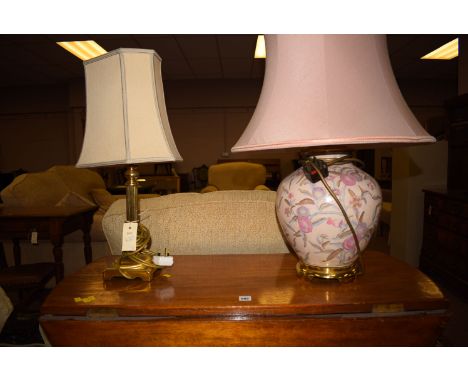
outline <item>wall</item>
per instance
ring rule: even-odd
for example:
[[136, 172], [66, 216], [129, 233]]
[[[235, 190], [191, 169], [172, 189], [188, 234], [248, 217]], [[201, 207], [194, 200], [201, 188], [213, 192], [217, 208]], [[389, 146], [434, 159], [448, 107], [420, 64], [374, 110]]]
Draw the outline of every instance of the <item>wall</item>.
[[390, 238], [392, 255], [405, 261], [414, 266], [418, 266], [423, 234], [423, 220], [424, 198], [423, 189], [433, 186], [442, 186], [446, 184], [447, 174], [447, 141], [441, 141], [434, 144], [395, 149], [393, 151], [392, 207]]
[[459, 37], [459, 56], [458, 61], [459, 59], [458, 66], [458, 94], [463, 94], [468, 93], [468, 69], [467, 71], [468, 65], [468, 35], [463, 35]]
[[[254, 111], [261, 89], [261, 80], [189, 80], [185, 81], [169, 81], [164, 83], [166, 103], [172, 132], [178, 148], [184, 160], [176, 165], [178, 173], [190, 173], [193, 168], [204, 164], [208, 166], [215, 163], [221, 158], [281, 158], [282, 177], [293, 171], [292, 159], [296, 157], [296, 152], [270, 151], [245, 154], [231, 154], [230, 149], [235, 144], [247, 125]], [[42, 171], [55, 164], [76, 164], [81, 149], [85, 120], [85, 98], [83, 81], [76, 81], [67, 86], [46, 86], [22, 89], [3, 89], [0, 101], [0, 133], [2, 138], [0, 144], [0, 171], [5, 172], [20, 168], [30, 171]]]
[[267, 151], [251, 153], [231, 153], [230, 149], [237, 141], [245, 129], [255, 109], [261, 90], [261, 81], [255, 80], [195, 80], [193, 81], [174, 81], [165, 83], [166, 104], [172, 131], [178, 148], [184, 160], [176, 164], [176, 168], [179, 173], [190, 173], [193, 168], [204, 164], [208, 166], [215, 163], [222, 158], [244, 159], [253, 158], [277, 158], [281, 160], [281, 173], [283, 177], [293, 170], [292, 159], [296, 157], [296, 152], [278, 151]]
[[21, 168], [28, 171], [40, 171], [58, 163], [68, 163], [69, 157], [67, 86], [49, 86], [47, 87], [25, 87], [9, 89], [2, 89], [0, 101], [0, 171], [6, 172]]
[[[394, 149], [392, 155], [393, 162], [392, 195], [392, 211], [390, 235], [391, 254], [415, 266], [418, 266], [422, 237], [424, 196], [422, 190], [427, 187], [438, 185], [445, 186], [447, 177], [447, 141], [440, 141], [435, 144]], [[418, 120], [424, 126], [430, 118], [444, 114], [443, 102], [447, 99], [457, 95], [457, 80], [451, 81], [412, 80], [414, 81], [399, 81], [400, 88], [408, 104]]]

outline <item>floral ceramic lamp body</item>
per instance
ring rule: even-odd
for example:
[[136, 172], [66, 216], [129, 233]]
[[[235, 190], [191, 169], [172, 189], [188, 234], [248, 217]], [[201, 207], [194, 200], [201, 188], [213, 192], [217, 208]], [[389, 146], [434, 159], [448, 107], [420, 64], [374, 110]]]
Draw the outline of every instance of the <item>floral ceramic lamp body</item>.
[[[358, 252], [353, 235], [339, 207], [321, 181], [314, 183], [307, 179], [302, 167], [285, 178], [277, 190], [276, 210], [280, 225], [286, 238], [304, 265], [313, 267], [336, 268], [347, 268], [353, 265], [358, 259]], [[366, 247], [378, 222], [382, 198], [380, 188], [377, 182], [366, 173], [351, 163], [331, 165], [326, 181], [343, 205], [356, 233], [360, 248]]]

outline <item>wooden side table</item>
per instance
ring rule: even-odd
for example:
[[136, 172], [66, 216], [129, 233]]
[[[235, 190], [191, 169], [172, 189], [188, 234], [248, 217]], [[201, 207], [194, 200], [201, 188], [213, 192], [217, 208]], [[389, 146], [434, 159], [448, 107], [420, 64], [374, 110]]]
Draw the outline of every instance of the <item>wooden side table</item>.
[[92, 255], [90, 231], [94, 213], [98, 207], [37, 207], [33, 208], [0, 206], [0, 239], [11, 239], [13, 242], [13, 249], [15, 265], [21, 265], [21, 259], [20, 240], [29, 240], [32, 232], [36, 231], [38, 235], [38, 240], [47, 239], [51, 241], [53, 245], [53, 254], [56, 267], [56, 277], [57, 283], [63, 279], [64, 271], [62, 246], [64, 236], [79, 229], [83, 231], [84, 252], [86, 264], [89, 264], [92, 260]]
[[297, 258], [291, 254], [251, 255], [208, 255], [176, 256], [173, 267], [162, 270], [151, 283], [136, 280], [114, 279], [103, 283], [102, 272], [113, 257], [101, 258], [68, 277], [53, 290], [41, 308], [40, 324], [52, 345], [67, 346], [358, 346], [419, 346], [434, 345], [447, 318], [447, 302], [436, 285], [421, 272], [398, 260], [378, 252], [367, 252], [364, 256], [366, 273], [353, 282], [341, 284], [334, 280], [315, 280], [311, 282], [297, 277], [295, 269]]

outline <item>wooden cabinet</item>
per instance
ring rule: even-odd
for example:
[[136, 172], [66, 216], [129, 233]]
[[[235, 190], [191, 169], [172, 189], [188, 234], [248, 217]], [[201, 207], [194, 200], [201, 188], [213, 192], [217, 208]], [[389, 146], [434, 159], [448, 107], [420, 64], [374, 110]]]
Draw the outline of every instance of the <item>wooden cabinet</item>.
[[166, 175], [168, 176], [161, 175], [156, 176], [146, 176], [142, 177], [146, 180], [146, 182], [150, 187], [151, 193], [155, 193], [161, 195], [165, 195], [175, 193], [180, 193], [180, 177], [177, 175]]
[[449, 119], [449, 123], [446, 134], [448, 143], [448, 163], [447, 186], [449, 190], [463, 190], [468, 191], [468, 102], [468, 94], [464, 94], [446, 102], [446, 107]]
[[425, 194], [424, 215], [424, 228], [423, 241], [419, 267], [428, 274], [441, 281], [450, 288], [468, 297], [468, 193], [460, 191], [447, 192], [443, 189], [424, 190]]

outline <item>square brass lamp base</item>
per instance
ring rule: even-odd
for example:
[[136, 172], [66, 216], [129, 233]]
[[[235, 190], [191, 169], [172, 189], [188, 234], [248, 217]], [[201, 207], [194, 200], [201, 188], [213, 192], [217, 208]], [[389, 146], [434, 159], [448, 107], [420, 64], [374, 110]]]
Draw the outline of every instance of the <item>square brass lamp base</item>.
[[150, 265], [149, 262], [152, 262], [151, 256], [145, 256], [142, 259], [140, 254], [138, 257], [136, 262], [135, 259], [135, 255], [129, 256], [121, 255], [121, 257], [115, 261], [112, 265], [103, 271], [103, 280], [107, 281], [117, 277], [122, 277], [128, 279], [132, 279], [139, 278], [144, 281], [151, 281], [156, 270], [160, 269], [160, 267], [153, 264]]
[[103, 272], [103, 281], [107, 281], [117, 277], [123, 278], [130, 279], [140, 278], [141, 280], [149, 282], [153, 279], [153, 275], [156, 269], [152, 268], [133, 271], [131, 274], [131, 277], [123, 276], [118, 267], [113, 267], [111, 268], [106, 268]]

